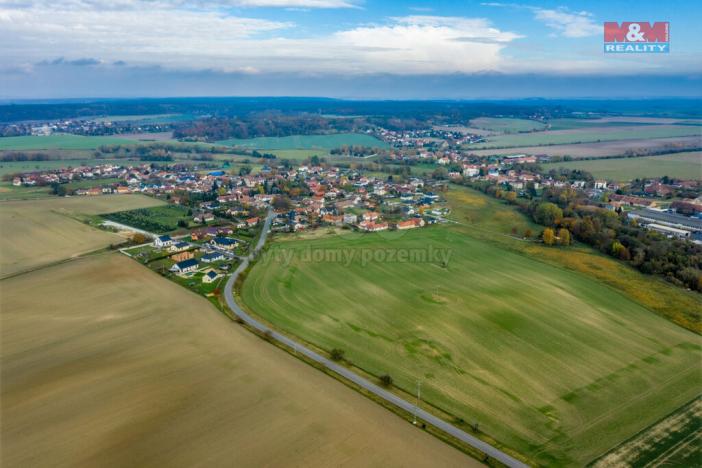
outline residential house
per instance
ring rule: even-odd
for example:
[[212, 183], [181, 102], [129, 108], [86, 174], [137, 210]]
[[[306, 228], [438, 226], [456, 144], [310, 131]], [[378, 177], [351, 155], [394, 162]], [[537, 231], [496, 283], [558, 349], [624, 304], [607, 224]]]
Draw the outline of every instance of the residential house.
[[222, 276], [212, 269], [210, 269], [203, 275], [202, 280], [203, 283], [209, 284], [215, 281]]
[[198, 267], [198, 263], [197, 259], [192, 258], [177, 263], [172, 266], [170, 270], [179, 274], [183, 274], [190, 273], [196, 271]]
[[170, 259], [176, 262], [181, 262], [189, 259], [194, 258], [194, 256], [193, 252], [188, 251], [184, 251], [172, 255], [171, 254]]
[[402, 221], [397, 223], [397, 229], [400, 230], [412, 229], [415, 228], [422, 227], [425, 225], [425, 221], [421, 218], [413, 218], [408, 220]]
[[174, 242], [169, 235], [164, 235], [156, 238], [153, 243], [154, 247], [158, 248], [162, 248], [167, 247], [173, 244]]
[[210, 263], [224, 260], [225, 258], [224, 254], [220, 252], [212, 252], [204, 255], [199, 259], [204, 263]]
[[210, 244], [216, 247], [227, 250], [233, 250], [238, 244], [236, 240], [230, 238], [224, 237], [216, 237], [210, 241]]
[[169, 251], [174, 252], [181, 252], [188, 249], [190, 246], [190, 244], [186, 242], [182, 241], [178, 241], [171, 244], [168, 248]]

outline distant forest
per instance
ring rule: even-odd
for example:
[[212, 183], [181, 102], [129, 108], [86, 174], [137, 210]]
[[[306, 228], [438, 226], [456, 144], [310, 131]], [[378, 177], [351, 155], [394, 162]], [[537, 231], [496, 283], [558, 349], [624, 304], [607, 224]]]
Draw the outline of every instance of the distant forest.
[[433, 101], [354, 101], [320, 98], [242, 98], [179, 98], [143, 99], [25, 101], [0, 105], [0, 121], [5, 123], [29, 120], [45, 120], [112, 115], [147, 115], [175, 113], [224, 118], [241, 117], [255, 113], [275, 111], [286, 114], [303, 113], [342, 116], [371, 116], [379, 118], [412, 118], [422, 121], [432, 120], [457, 121], [483, 116], [501, 116], [524, 117], [539, 115], [550, 117], [570, 115], [574, 112], [588, 113], [654, 115], [685, 117], [702, 117], [702, 99], [600, 100], [555, 100], [535, 99], [480, 101], [437, 100]]

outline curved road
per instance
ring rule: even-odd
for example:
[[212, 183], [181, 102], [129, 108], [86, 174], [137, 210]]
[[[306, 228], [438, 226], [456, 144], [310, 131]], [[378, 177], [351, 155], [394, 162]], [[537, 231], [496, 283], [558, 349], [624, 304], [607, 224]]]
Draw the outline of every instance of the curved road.
[[262, 332], [266, 333], [273, 339], [284, 344], [350, 381], [411, 414], [415, 414], [425, 422], [466, 443], [506, 465], [510, 467], [526, 467], [528, 466], [487, 443], [469, 434], [457, 427], [427, 412], [396, 395], [391, 393], [348, 369], [315, 352], [290, 338], [275, 331], [247, 314], [236, 302], [233, 295], [233, 287], [237, 278], [248, 266], [250, 262], [258, 253], [265, 243], [274, 214], [271, 210], [265, 220], [261, 236], [252, 253], [242, 261], [238, 268], [233, 272], [225, 286], [225, 298], [230, 310], [249, 325]]

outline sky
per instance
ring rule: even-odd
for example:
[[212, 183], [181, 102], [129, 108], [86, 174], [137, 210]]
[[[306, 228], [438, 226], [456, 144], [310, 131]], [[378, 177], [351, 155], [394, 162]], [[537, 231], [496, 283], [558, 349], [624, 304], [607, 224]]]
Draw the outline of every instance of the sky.
[[[424, 0], [408, 1], [346, 0], [31, 0], [0, 0], [0, 99], [195, 96], [320, 96], [361, 99], [559, 97], [629, 97], [700, 96], [702, 92], [702, 44], [696, 37], [702, 15], [702, 2], [694, 0], [584, 1], [539, 1], [509, 2]], [[670, 54], [603, 54], [603, 21], [670, 21]]]

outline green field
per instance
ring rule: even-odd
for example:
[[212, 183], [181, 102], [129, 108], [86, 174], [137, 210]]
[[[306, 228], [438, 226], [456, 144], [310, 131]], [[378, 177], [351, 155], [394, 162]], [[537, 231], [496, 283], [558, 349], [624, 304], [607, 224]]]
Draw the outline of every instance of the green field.
[[338, 134], [318, 135], [298, 135], [282, 137], [263, 137], [248, 139], [230, 139], [217, 142], [217, 144], [253, 149], [264, 150], [291, 150], [295, 149], [308, 150], [312, 149], [327, 150], [340, 147], [344, 145], [355, 145], [384, 148], [389, 147], [386, 143], [370, 135], [354, 133], [342, 133]]
[[563, 162], [543, 165], [547, 170], [553, 167], [583, 170], [591, 173], [594, 177], [599, 178], [618, 181], [626, 181], [638, 178], [648, 178], [661, 177], [666, 175], [674, 178], [702, 180], [702, 152], [684, 152], [672, 154], [646, 157], [633, 158], [601, 159]]
[[644, 126], [657, 125], [650, 122], [606, 121], [599, 119], [575, 118], [562, 118], [548, 121], [550, 131], [551, 130], [562, 130], [586, 128], [598, 127], [619, 126], [623, 127], [630, 126]]
[[89, 149], [95, 149], [102, 145], [126, 145], [139, 143], [138, 141], [106, 136], [84, 136], [64, 134], [56, 134], [48, 136], [30, 136], [4, 137], [0, 138], [0, 150], [37, 150], [60, 149], [72, 150]]
[[551, 130], [540, 132], [491, 136], [487, 138], [487, 142], [468, 145], [470, 149], [513, 147], [521, 147], [578, 143], [588, 143], [604, 141], [612, 141], [636, 139], [646, 139], [689, 136], [699, 136], [702, 143], [702, 129], [698, 126], [651, 125], [647, 126], [626, 126], [617, 125], [613, 126], [579, 128], [567, 130]]
[[525, 119], [505, 118], [500, 118], [482, 117], [470, 121], [471, 125], [477, 128], [502, 133], [509, 133], [528, 132], [538, 130], [543, 130], [546, 126], [544, 123], [532, 120]]
[[[504, 241], [492, 242], [512, 226], [522, 229], [531, 226], [514, 211], [498, 210], [483, 223], [484, 205], [473, 215], [470, 210], [459, 213], [465, 225], [437, 226], [414, 231], [350, 236], [329, 235], [307, 240], [275, 242], [251, 272], [243, 285], [242, 299], [247, 308], [279, 328], [325, 349], [342, 348], [350, 362], [373, 375], [390, 374], [398, 386], [411, 394], [421, 378], [423, 399], [468, 423], [478, 422], [483, 432], [529, 457], [532, 462], [553, 465], [584, 465], [695, 397], [702, 383], [699, 367], [701, 346], [700, 337], [673, 324], [591, 277], [523, 254], [511, 245], [531, 245], [505, 235]], [[415, 255], [429, 248], [451, 256], [424, 261], [400, 262], [398, 255]]]
[[165, 233], [177, 229], [178, 225], [178, 221], [183, 220], [190, 223], [191, 217], [187, 215], [189, 209], [176, 205], [166, 205], [154, 207], [143, 208], [127, 211], [114, 212], [103, 216], [104, 218], [133, 227], [156, 233]]

